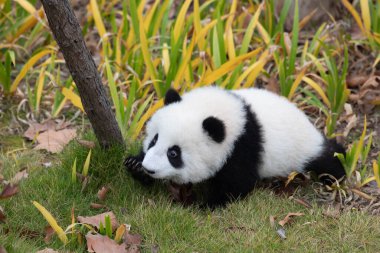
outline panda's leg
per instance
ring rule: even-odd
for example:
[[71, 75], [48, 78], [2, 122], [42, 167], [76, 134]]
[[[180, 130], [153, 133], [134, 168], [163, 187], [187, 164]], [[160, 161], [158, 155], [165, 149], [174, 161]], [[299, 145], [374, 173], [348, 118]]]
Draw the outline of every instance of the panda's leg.
[[127, 171], [131, 174], [134, 179], [147, 186], [151, 185], [154, 183], [154, 179], [145, 173], [142, 167], [142, 162], [145, 156], [145, 154], [142, 150], [139, 155], [135, 156], [130, 156], [126, 158], [124, 162], [124, 166], [125, 166]]
[[216, 175], [216, 177], [211, 180], [208, 185], [208, 191], [206, 200], [204, 206], [211, 208], [222, 207], [234, 200], [243, 198], [247, 196], [254, 188], [256, 183], [259, 179], [257, 175], [248, 170], [242, 169], [238, 167], [232, 168], [225, 168]]
[[[315, 159], [309, 162], [306, 168], [307, 171], [313, 171], [319, 176], [323, 174], [328, 174], [332, 176], [338, 180], [345, 176], [345, 172], [344, 168], [338, 158], [333, 154], [337, 153], [341, 153], [345, 155], [345, 149], [339, 144], [335, 140], [331, 139], [332, 140], [326, 140], [324, 146], [322, 153]], [[320, 179], [324, 184], [330, 184], [334, 182], [329, 176], [321, 176]]]

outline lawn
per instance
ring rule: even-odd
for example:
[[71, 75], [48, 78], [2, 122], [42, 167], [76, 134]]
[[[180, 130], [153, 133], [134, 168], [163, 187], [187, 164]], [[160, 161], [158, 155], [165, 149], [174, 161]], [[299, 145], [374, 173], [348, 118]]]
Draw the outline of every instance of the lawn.
[[[124, 248], [120, 252], [380, 252], [380, 137], [380, 2], [371, 0], [349, 1], [263, 0], [241, 1], [189, 0], [71, 1], [88, 48], [97, 66], [125, 145], [105, 148], [100, 147], [74, 81], [51, 31], [40, 2], [36, 0], [0, 0], [0, 252], [88, 252], [89, 234], [96, 235], [98, 245], [107, 240], [108, 246], [95, 252], [111, 252], [111, 247]], [[123, 162], [126, 155], [135, 154], [140, 150], [146, 122], [162, 104], [165, 92], [172, 87], [181, 93], [210, 84], [229, 89], [260, 88], [269, 90], [287, 98], [307, 114], [314, 125], [329, 138], [335, 138], [347, 149], [347, 156], [341, 158], [348, 180], [326, 187], [307, 176], [291, 174], [288, 178], [276, 179], [260, 184], [248, 197], [214, 210], [202, 209], [175, 201], [175, 192], [164, 183], [157, 183], [150, 187], [141, 186], [126, 172]], [[104, 219], [101, 226], [79, 221], [78, 216], [93, 216], [111, 211], [120, 225], [111, 229], [111, 223]], [[286, 220], [286, 215], [295, 214]]]

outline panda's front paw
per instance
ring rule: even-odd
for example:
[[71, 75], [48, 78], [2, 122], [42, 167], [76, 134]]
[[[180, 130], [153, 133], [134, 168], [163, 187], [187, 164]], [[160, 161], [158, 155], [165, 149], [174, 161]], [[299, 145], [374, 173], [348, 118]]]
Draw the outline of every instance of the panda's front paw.
[[130, 156], [126, 158], [124, 162], [124, 166], [125, 166], [127, 171], [132, 175], [132, 177], [144, 185], [151, 185], [154, 183], [154, 179], [152, 178], [144, 172], [144, 170], [142, 166], [142, 162], [144, 157], [143, 151], [140, 155], [136, 156]]

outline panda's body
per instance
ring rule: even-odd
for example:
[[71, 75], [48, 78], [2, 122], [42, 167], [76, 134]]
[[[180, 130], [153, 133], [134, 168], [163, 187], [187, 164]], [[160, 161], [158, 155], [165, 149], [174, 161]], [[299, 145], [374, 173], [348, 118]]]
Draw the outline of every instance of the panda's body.
[[[264, 90], [254, 89], [246, 89], [235, 91], [228, 91], [214, 87], [197, 88], [181, 97], [175, 91], [171, 90], [167, 93], [165, 100], [165, 106], [154, 114], [146, 126], [146, 135], [142, 152], [137, 158], [142, 164], [142, 169], [145, 174], [157, 179], [165, 179], [181, 184], [207, 182], [207, 189], [205, 193], [206, 205], [212, 207], [223, 205], [231, 199], [247, 195], [254, 187], [257, 181], [263, 178], [288, 175], [292, 171], [304, 172], [312, 169], [318, 174], [328, 173], [337, 178], [344, 176], [344, 171], [338, 159], [334, 157], [334, 152], [344, 152], [343, 148], [338, 145], [333, 141], [328, 141], [310, 122], [304, 113], [286, 99], [277, 95]], [[131, 170], [132, 174], [140, 179], [144, 177], [141, 172]]]

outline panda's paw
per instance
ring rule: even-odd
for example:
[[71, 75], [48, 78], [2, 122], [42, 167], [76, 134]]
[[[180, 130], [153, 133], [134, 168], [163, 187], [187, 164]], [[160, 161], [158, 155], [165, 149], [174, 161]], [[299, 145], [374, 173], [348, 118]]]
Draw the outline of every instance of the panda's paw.
[[124, 162], [124, 165], [128, 171], [132, 172], [141, 171], [143, 170], [141, 161], [140, 161], [134, 156], [129, 156], [131, 157], [127, 157]]
[[127, 157], [124, 161], [124, 167], [125, 165], [127, 171], [132, 175], [132, 177], [144, 185], [148, 186], [153, 184], [154, 183], [154, 179], [152, 178], [144, 172], [144, 170], [142, 166], [142, 162], [141, 155], [137, 156], [133, 156]]

